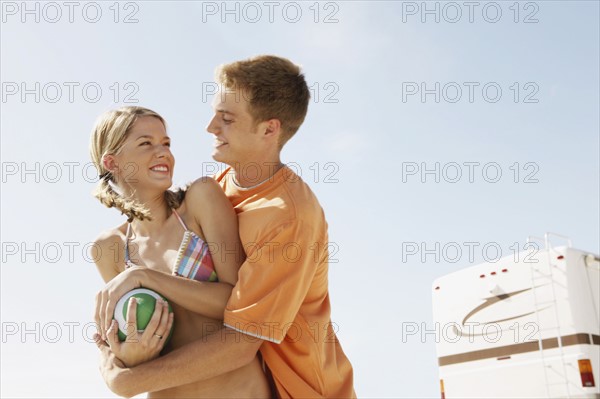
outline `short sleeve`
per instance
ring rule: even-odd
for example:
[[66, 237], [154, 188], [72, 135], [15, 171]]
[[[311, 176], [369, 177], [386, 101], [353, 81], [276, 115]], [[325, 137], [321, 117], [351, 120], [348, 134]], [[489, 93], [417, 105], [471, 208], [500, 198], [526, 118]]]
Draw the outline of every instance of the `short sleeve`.
[[301, 222], [292, 221], [278, 227], [258, 246], [247, 248], [248, 257], [240, 268], [238, 282], [234, 288], [225, 310], [224, 324], [228, 327], [249, 335], [279, 344], [284, 338], [288, 329], [292, 324], [305, 298], [314, 277], [318, 262], [311, 250], [311, 239], [310, 228], [302, 229]]

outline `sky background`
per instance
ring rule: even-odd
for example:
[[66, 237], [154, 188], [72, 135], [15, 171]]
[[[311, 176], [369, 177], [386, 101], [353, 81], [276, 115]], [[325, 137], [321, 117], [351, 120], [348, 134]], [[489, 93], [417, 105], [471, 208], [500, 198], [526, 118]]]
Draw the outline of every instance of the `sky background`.
[[[124, 221], [117, 211], [105, 208], [90, 194], [98, 181], [87, 151], [91, 129], [98, 114], [120, 105], [142, 105], [158, 111], [167, 121], [176, 159], [175, 182], [180, 185], [222, 167], [211, 160], [212, 137], [204, 129], [210, 118], [215, 66], [263, 53], [284, 56], [301, 65], [313, 95], [305, 123], [283, 151], [282, 160], [293, 166], [318, 196], [329, 224], [331, 246], [330, 287], [333, 320], [343, 347], [354, 366], [358, 397], [439, 397], [435, 335], [403, 335], [409, 323], [432, 329], [431, 284], [439, 276], [523, 249], [527, 236], [551, 231], [571, 237], [576, 248], [599, 253], [599, 2], [593, 1], [477, 2], [471, 10], [461, 2], [276, 2], [273, 9], [263, 3], [175, 1], [92, 2], [56, 3], [3, 1], [2, 6], [1, 44], [1, 256], [1, 397], [114, 397], [98, 374], [97, 349], [91, 341], [94, 296], [103, 284], [87, 251], [97, 234]], [[477, 243], [472, 257], [464, 243]], [[463, 253], [442, 250], [459, 246]]]

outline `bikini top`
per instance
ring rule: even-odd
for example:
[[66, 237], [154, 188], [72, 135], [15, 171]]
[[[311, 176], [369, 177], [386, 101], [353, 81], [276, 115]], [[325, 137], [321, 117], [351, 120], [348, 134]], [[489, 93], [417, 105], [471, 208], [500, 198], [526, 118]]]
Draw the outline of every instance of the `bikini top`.
[[[197, 234], [187, 228], [184, 222], [174, 209], [173, 212], [184, 229], [184, 233], [173, 269], [173, 274], [179, 276], [200, 281], [216, 282], [218, 279], [209, 249], [208, 244], [201, 239]], [[136, 265], [130, 260], [129, 247], [129, 243], [131, 232], [131, 222], [127, 227], [125, 249], [125, 264], [127, 268]]]

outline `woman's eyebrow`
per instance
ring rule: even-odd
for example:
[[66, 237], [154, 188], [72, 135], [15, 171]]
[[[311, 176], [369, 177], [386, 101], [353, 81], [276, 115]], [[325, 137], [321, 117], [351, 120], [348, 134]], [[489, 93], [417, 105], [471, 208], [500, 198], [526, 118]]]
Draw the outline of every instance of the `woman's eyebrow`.
[[[144, 134], [136, 138], [135, 140], [144, 139], [152, 139], [155, 137], [151, 135]], [[165, 136], [161, 138], [161, 140], [168, 139], [166, 140], [171, 140], [170, 136]]]

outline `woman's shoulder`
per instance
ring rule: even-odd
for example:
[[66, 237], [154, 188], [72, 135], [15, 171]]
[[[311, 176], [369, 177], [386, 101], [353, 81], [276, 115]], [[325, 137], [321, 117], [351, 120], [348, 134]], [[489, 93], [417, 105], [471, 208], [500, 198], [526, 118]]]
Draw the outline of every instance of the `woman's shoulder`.
[[184, 209], [187, 209], [200, 226], [202, 220], [212, 215], [221, 215], [225, 212], [231, 212], [232, 207], [221, 187], [212, 177], [201, 177], [191, 183], [186, 192], [186, 195], [182, 204]]
[[212, 201], [226, 199], [226, 197], [220, 185], [211, 177], [205, 176], [198, 179], [191, 183], [187, 189], [184, 201], [189, 205], [200, 205], [212, 202]]
[[103, 231], [95, 238], [92, 257], [104, 281], [107, 282], [124, 270], [124, 245], [126, 234], [127, 222], [117, 227]]
[[198, 195], [209, 195], [215, 193], [223, 193], [223, 192], [219, 184], [212, 177], [204, 176], [197, 179], [190, 184], [187, 190], [187, 194]]
[[127, 223], [123, 223], [123, 224], [113, 228], [102, 231], [94, 240], [94, 244], [102, 248], [113, 246], [114, 244], [123, 243], [126, 237]]

